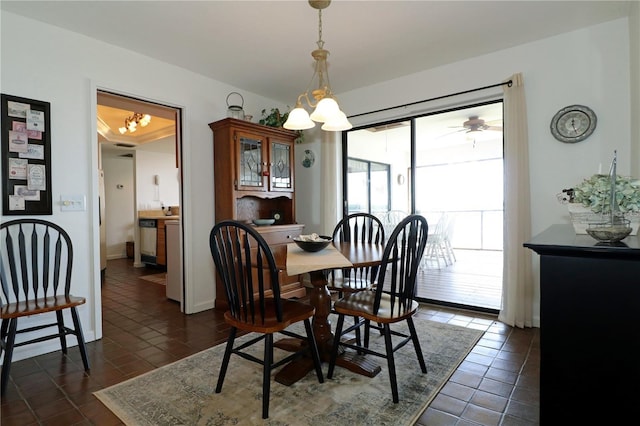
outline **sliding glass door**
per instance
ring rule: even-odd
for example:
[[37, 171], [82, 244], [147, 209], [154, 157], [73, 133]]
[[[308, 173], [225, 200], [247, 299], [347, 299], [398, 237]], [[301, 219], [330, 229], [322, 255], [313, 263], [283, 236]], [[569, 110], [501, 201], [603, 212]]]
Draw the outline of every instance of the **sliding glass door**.
[[346, 134], [343, 155], [347, 157], [345, 175], [345, 199], [348, 212], [364, 211], [379, 215], [389, 231], [403, 217], [411, 213], [422, 214], [427, 218], [430, 230], [429, 242], [421, 267], [418, 295], [422, 299], [451, 305], [472, 306], [492, 310], [500, 309], [502, 274], [503, 161], [502, 102], [493, 102], [454, 109], [351, 131]]
[[348, 158], [347, 181], [348, 191], [353, 196], [349, 198], [348, 213], [363, 212], [369, 213], [383, 211], [388, 211], [390, 206], [390, 165], [366, 160], [352, 158]]

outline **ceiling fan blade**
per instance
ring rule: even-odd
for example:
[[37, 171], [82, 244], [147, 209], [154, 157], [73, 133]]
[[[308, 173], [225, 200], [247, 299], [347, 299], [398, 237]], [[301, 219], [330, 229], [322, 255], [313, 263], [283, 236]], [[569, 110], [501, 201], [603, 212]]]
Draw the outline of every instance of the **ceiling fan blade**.
[[435, 139], [439, 139], [447, 137], [461, 132], [465, 132], [468, 130], [463, 128], [464, 129], [456, 130], [451, 132], [445, 133], [436, 137]]

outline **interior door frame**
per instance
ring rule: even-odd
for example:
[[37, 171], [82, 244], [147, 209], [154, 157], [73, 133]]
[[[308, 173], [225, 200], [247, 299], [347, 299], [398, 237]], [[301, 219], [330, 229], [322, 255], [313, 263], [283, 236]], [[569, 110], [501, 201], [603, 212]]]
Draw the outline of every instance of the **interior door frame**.
[[186, 278], [185, 247], [185, 224], [183, 219], [186, 213], [185, 209], [184, 172], [185, 167], [183, 159], [183, 128], [182, 123], [184, 119], [185, 107], [174, 102], [154, 99], [139, 93], [132, 93], [93, 81], [91, 81], [89, 110], [91, 119], [91, 186], [90, 205], [93, 213], [92, 218], [93, 228], [92, 237], [93, 241], [92, 245], [93, 251], [92, 257], [93, 271], [93, 297], [94, 303], [92, 320], [96, 339], [101, 339], [102, 333], [101, 267], [100, 262], [99, 195], [99, 152], [100, 148], [97, 135], [97, 118], [98, 92], [106, 92], [136, 101], [159, 104], [176, 110], [176, 147], [177, 163], [180, 179], [179, 190], [181, 219], [180, 224], [180, 248], [181, 254], [183, 293], [180, 305], [181, 312], [189, 312], [188, 295], [193, 293]]

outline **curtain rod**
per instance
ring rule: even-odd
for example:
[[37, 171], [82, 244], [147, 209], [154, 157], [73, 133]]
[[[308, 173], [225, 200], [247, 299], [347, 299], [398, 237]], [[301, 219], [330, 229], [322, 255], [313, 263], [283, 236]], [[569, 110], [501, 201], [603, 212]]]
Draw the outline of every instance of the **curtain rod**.
[[505, 85], [512, 86], [513, 82], [512, 79], [504, 82], [495, 84], [473, 89], [471, 89], [455, 93], [432, 98], [413, 102], [400, 105], [367, 112], [348, 116], [348, 118], [352, 118], [370, 114], [372, 114], [400, 108], [411, 106], [418, 104], [447, 98], [460, 95], [474, 92], [488, 89]]

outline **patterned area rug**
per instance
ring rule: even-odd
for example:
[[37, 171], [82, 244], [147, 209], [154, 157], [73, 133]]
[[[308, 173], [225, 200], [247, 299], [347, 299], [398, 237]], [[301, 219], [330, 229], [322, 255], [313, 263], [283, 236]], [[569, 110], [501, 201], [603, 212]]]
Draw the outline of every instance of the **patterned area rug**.
[[[415, 320], [428, 370], [426, 375], [421, 373], [412, 344], [408, 344], [395, 354], [400, 403], [394, 404], [392, 400], [386, 361], [377, 357], [383, 370], [374, 378], [365, 377], [336, 366], [333, 379], [320, 384], [313, 373], [291, 386], [285, 386], [272, 380], [271, 387], [269, 420], [261, 419], [262, 374], [260, 365], [232, 355], [221, 394], [214, 393], [225, 345], [222, 344], [93, 394], [127, 425], [386, 425], [412, 425], [426, 408], [483, 334], [479, 331], [420, 319]], [[372, 334], [371, 347], [384, 348], [383, 338], [376, 332]], [[256, 344], [256, 355], [261, 357], [262, 345]], [[276, 349], [275, 357], [286, 353]], [[322, 367], [326, 376], [327, 363]]]
[[166, 273], [160, 273], [158, 274], [157, 274], [141, 276], [139, 278], [146, 281], [152, 282], [157, 284], [166, 285]]

